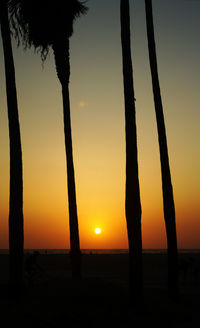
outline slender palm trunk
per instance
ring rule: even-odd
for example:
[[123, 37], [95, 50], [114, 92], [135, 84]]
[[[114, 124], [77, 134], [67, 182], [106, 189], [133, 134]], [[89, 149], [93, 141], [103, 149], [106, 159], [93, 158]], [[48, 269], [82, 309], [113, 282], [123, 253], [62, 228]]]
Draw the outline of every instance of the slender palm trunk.
[[158, 134], [160, 153], [161, 168], [162, 178], [163, 202], [164, 208], [164, 215], [166, 228], [166, 232], [168, 245], [168, 283], [169, 293], [174, 296], [178, 294], [178, 266], [177, 243], [174, 201], [169, 162], [167, 142], [165, 126], [163, 109], [159, 83], [157, 63], [155, 42], [153, 22], [152, 5], [151, 0], [145, 0], [146, 12], [147, 34], [148, 39], [149, 57], [151, 70], [154, 99], [155, 108], [157, 123]]
[[69, 39], [65, 45], [62, 43], [55, 43], [53, 48], [55, 59], [57, 74], [60, 81], [62, 87], [63, 107], [64, 128], [66, 153], [67, 173], [68, 198], [69, 210], [70, 239], [70, 251], [72, 267], [72, 276], [75, 278], [81, 278], [81, 254], [79, 240], [78, 218], [77, 211], [75, 179], [73, 159], [72, 139], [71, 132], [70, 106], [69, 89], [70, 66], [69, 59]]
[[142, 261], [142, 246], [141, 223], [141, 212], [140, 193], [138, 173], [137, 137], [136, 128], [135, 105], [133, 81], [133, 76], [130, 41], [130, 27], [129, 4], [129, 0], [121, 0], [120, 6], [121, 22], [121, 35], [122, 51], [123, 73], [124, 88], [125, 110], [125, 121], [126, 143], [126, 198], [125, 205], [127, 226], [129, 246], [129, 257], [130, 279], [130, 292], [131, 300], [135, 306], [141, 306], [143, 295]]
[[22, 152], [21, 145], [20, 128], [18, 115], [17, 94], [16, 89], [14, 65], [11, 42], [9, 24], [8, 20], [7, 1], [1, 1], [0, 10], [0, 17], [4, 56], [6, 81], [7, 103], [9, 128], [10, 150], [10, 188], [9, 211], [9, 243], [10, 265], [10, 284], [14, 287], [20, 286], [23, 279], [23, 246], [24, 242], [23, 225], [23, 187], [22, 164]]

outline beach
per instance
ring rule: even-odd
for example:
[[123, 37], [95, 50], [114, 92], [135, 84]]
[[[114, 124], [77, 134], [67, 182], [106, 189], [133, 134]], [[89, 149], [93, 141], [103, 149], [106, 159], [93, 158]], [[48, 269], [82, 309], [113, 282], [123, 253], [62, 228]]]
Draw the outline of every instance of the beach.
[[200, 253], [179, 255], [180, 263], [191, 263], [186, 273], [181, 271], [179, 280], [180, 294], [179, 299], [173, 300], [168, 297], [167, 288], [167, 254], [143, 254], [144, 285], [144, 304], [140, 310], [135, 311], [129, 300], [128, 254], [82, 254], [82, 280], [72, 280], [69, 254], [39, 254], [38, 263], [41, 269], [40, 273], [30, 280], [25, 274], [25, 286], [23, 292], [10, 295], [7, 287], [9, 255], [0, 255], [1, 272], [0, 277], [0, 288], [1, 292], [0, 301], [2, 319], [6, 324], [2, 327], [10, 327], [18, 323], [22, 327], [81, 327], [85, 325], [92, 327], [128, 327], [132, 326], [145, 327], [151, 324], [155, 327], [199, 327], [200, 320], [199, 313], [200, 279], [193, 272], [194, 263], [200, 263]]

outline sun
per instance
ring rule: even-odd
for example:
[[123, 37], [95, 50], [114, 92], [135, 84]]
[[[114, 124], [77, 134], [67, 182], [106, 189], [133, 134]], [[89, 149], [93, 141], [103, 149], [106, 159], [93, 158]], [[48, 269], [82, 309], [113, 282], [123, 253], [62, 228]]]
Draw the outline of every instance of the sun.
[[101, 234], [101, 228], [97, 227], [98, 228], [95, 228], [94, 232], [97, 234]]

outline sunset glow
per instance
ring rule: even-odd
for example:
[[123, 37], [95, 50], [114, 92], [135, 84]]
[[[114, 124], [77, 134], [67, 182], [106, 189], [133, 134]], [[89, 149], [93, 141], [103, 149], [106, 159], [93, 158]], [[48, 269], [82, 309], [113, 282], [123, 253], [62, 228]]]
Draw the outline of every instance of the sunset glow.
[[[88, 2], [89, 12], [74, 23], [74, 33], [70, 40], [70, 96], [72, 135], [80, 244], [81, 249], [128, 248], [125, 209], [125, 131], [122, 65], [120, 35], [119, 1], [94, 0]], [[24, 50], [13, 41], [13, 51], [15, 63], [23, 157], [24, 207], [24, 236], [25, 248], [65, 249], [70, 247], [66, 165], [61, 88], [56, 75], [53, 52], [50, 53], [46, 61], [42, 65], [40, 56], [31, 49]], [[200, 181], [199, 177], [200, 159], [199, 145], [200, 137], [199, 123], [200, 119], [200, 67], [199, 63], [200, 53], [199, 31], [200, 27], [199, 11], [200, 1], [182, 1], [180, 11], [179, 2], [155, 0], [155, 29], [159, 74], [166, 126], [170, 164], [175, 203], [178, 244], [178, 248], [200, 248]], [[163, 208], [160, 161], [156, 122], [146, 38], [144, 0], [130, 1], [133, 74], [136, 102], [136, 110], [139, 176], [142, 212], [142, 228], [143, 248], [167, 248]], [[2, 42], [0, 37], [0, 225], [0, 248], [8, 248], [9, 180], [9, 139]]]

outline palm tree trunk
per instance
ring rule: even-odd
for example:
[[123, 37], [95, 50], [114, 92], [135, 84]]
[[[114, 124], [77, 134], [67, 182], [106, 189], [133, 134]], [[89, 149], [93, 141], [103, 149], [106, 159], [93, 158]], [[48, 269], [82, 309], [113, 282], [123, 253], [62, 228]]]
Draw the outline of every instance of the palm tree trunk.
[[147, 32], [150, 64], [151, 70], [153, 91], [155, 108], [157, 124], [161, 164], [162, 182], [164, 213], [165, 222], [168, 247], [168, 286], [169, 292], [172, 296], [176, 296], [178, 292], [178, 262], [177, 239], [176, 232], [175, 209], [173, 194], [173, 190], [172, 186], [169, 162], [167, 142], [165, 126], [163, 109], [159, 83], [157, 63], [155, 42], [153, 22], [152, 5], [151, 0], [145, 0], [146, 16]]
[[135, 107], [135, 103], [133, 81], [133, 76], [130, 41], [130, 27], [129, 4], [129, 0], [121, 0], [120, 6], [121, 28], [122, 57], [123, 67], [124, 94], [125, 104], [125, 121], [126, 143], [126, 196], [125, 205], [127, 226], [129, 247], [129, 257], [130, 279], [130, 297], [135, 306], [140, 307], [143, 299], [143, 289], [142, 266], [142, 246], [141, 223], [141, 212], [140, 193], [138, 173], [137, 137], [136, 128]]
[[78, 218], [77, 211], [75, 179], [73, 159], [72, 139], [71, 132], [70, 106], [69, 89], [70, 66], [69, 61], [69, 40], [67, 40], [65, 45], [56, 42], [53, 46], [57, 73], [59, 79], [62, 87], [63, 107], [64, 128], [66, 156], [67, 172], [68, 199], [69, 211], [70, 238], [70, 251], [72, 267], [72, 277], [77, 278], [81, 278], [81, 254], [79, 240]]
[[7, 6], [7, 1], [1, 1], [0, 12], [1, 31], [2, 35], [4, 56], [6, 81], [7, 103], [9, 128], [10, 150], [10, 188], [9, 211], [9, 243], [10, 265], [10, 284], [14, 287], [20, 286], [23, 280], [23, 251], [24, 245], [23, 222], [23, 187], [22, 164], [22, 152], [21, 145], [20, 128], [18, 114], [17, 96], [15, 78], [15, 74], [9, 26]]

